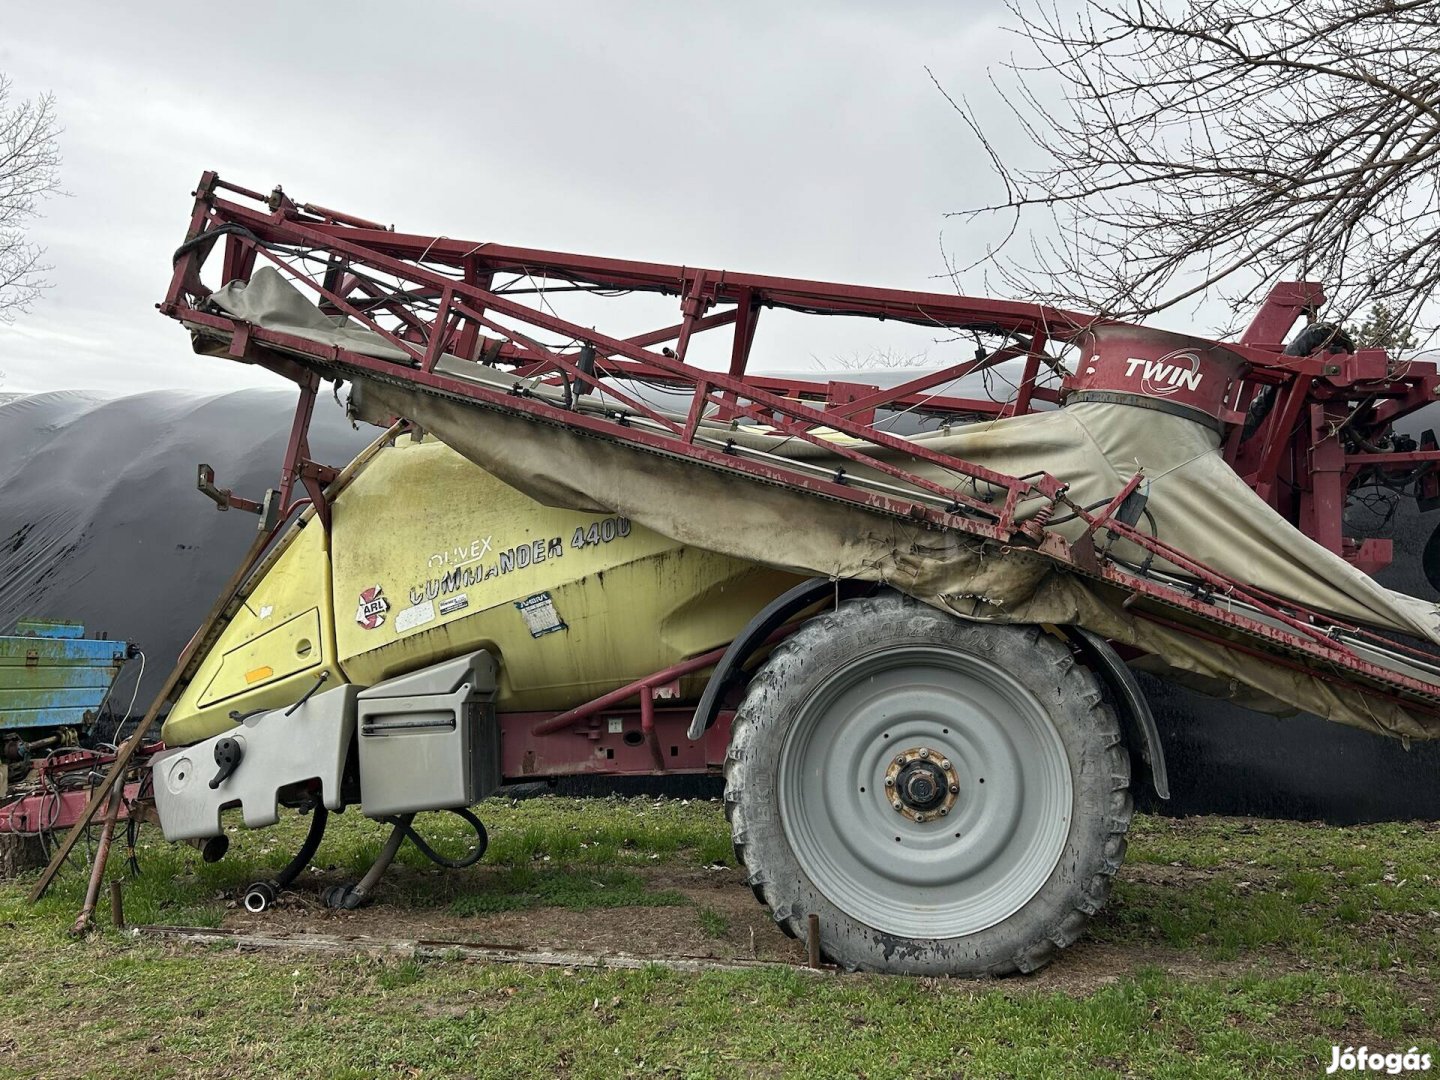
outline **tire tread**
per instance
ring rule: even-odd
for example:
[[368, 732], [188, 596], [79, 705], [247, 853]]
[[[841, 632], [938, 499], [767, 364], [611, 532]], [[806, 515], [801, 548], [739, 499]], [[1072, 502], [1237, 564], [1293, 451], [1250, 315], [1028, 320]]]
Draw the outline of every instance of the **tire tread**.
[[[1045, 934], [984, 971], [995, 976], [1038, 971], [1083, 934], [1091, 918], [1104, 907], [1125, 854], [1127, 834], [1134, 811], [1130, 785], [1130, 761], [1119, 719], [1106, 702], [1093, 674], [1063, 644], [1036, 625], [1024, 626], [1025, 642], [1038, 648], [1046, 638], [1056, 643], [1051, 662], [1059, 698], [1080, 703], [1096, 737], [1103, 743], [1111, 796], [1102, 827], [1106, 832], [1103, 864], [1075, 893], [1070, 907]], [[723, 769], [725, 781], [724, 805], [737, 860], [750, 871], [746, 881], [788, 936], [801, 939], [808, 930], [792, 901], [777, 894], [770, 874], [760, 865], [751, 866], [757, 850], [746, 842], [750, 831], [740, 793], [747, 787], [755, 736], [755, 716], [764, 713], [766, 703], [779, 695], [789, 677], [789, 668], [815, 646], [854, 619], [895, 615], [894, 594], [848, 600], [834, 611], [815, 616], [775, 648], [750, 683], [735, 716]], [[905, 606], [927, 611], [915, 602], [905, 600]]]

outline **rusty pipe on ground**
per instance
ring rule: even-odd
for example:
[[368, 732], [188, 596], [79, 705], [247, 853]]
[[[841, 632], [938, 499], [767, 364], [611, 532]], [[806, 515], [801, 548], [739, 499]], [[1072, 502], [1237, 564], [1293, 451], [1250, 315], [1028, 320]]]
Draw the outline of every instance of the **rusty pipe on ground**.
[[92, 866], [84, 904], [70, 932], [76, 936], [82, 935], [88, 931], [91, 925], [105, 871], [123, 797], [123, 783], [116, 783], [111, 789], [109, 805]]
[[110, 883], [111, 911], [113, 924], [117, 930], [124, 930], [126, 926], [123, 907], [123, 884], [121, 879], [112, 879]]

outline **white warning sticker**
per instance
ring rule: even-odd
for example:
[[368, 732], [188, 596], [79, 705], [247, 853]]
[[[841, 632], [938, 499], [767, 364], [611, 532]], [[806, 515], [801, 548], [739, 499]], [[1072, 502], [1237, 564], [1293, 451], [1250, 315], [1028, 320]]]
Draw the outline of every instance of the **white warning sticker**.
[[443, 616], [468, 607], [468, 596], [464, 593], [450, 597], [441, 601], [439, 605], [439, 614]]
[[428, 600], [402, 610], [395, 616], [395, 629], [398, 634], [426, 624], [437, 618], [434, 603]]
[[520, 612], [532, 637], [537, 637], [568, 628], [557, 612], [550, 594], [547, 592], [533, 595], [515, 603], [516, 607]]

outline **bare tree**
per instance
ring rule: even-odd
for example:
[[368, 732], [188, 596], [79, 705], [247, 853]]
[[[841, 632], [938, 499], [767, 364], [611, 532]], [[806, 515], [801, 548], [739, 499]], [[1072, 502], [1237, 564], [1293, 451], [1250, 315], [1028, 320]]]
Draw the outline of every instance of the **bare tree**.
[[49, 268], [41, 264], [43, 249], [27, 241], [26, 226], [37, 214], [40, 202], [58, 191], [59, 164], [58, 137], [60, 132], [52, 95], [47, 94], [31, 99], [11, 101], [11, 80], [0, 74], [0, 322], [11, 322], [16, 314], [26, 309], [46, 284], [43, 276]]
[[827, 358], [812, 354], [811, 359], [815, 366], [822, 369], [866, 370], [918, 369], [936, 366], [928, 357], [928, 350], [913, 353], [893, 347], [884, 347], [864, 353], [857, 350], [847, 354], [834, 354]]
[[[1023, 143], [1006, 143], [978, 123], [964, 102], [956, 104], [1004, 180], [1004, 198], [960, 212], [964, 216], [1011, 214], [1009, 239], [982, 261], [1009, 294], [1136, 319], [1202, 296], [1222, 298], [1238, 320], [1280, 279], [1319, 280], [1327, 286], [1334, 317], [1347, 318], [1369, 303], [1382, 302], [1394, 323], [1433, 333], [1440, 272], [1440, 0], [1091, 0], [1077, 16], [1029, 0], [1012, 0], [1010, 8], [1027, 60], [1013, 59], [990, 76], [1013, 111]], [[1041, 165], [1015, 166], [1039, 150]]]

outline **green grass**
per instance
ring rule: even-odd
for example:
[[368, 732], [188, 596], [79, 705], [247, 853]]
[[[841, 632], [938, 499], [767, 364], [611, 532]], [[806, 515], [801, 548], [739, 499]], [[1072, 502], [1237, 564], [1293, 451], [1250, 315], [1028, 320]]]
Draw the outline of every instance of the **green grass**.
[[1231, 960], [1264, 951], [1284, 953], [1294, 959], [1351, 971], [1432, 970], [1440, 953], [1440, 831], [1434, 824], [1391, 824], [1346, 828], [1279, 822], [1260, 823], [1217, 819], [1204, 823], [1140, 817], [1132, 832], [1129, 869], [1117, 882], [1107, 914], [1095, 936], [1115, 942], [1157, 941], [1214, 960]]
[[[881, 1077], [1322, 1076], [1333, 1044], [1440, 1051], [1440, 829], [1391, 824], [1352, 829], [1220, 819], [1181, 821], [1141, 817], [1113, 900], [1082, 943], [1041, 978], [982, 983], [809, 974], [782, 968], [690, 975], [659, 969], [595, 971], [174, 946], [101, 931], [80, 942], [67, 936], [84, 882], [73, 869], [38, 906], [25, 904], [26, 881], [0, 886], [0, 1076], [643, 1077], [848, 1076]], [[473, 870], [440, 874], [411, 851], [383, 886], [385, 897], [454, 916], [555, 906], [576, 910], [690, 902], [652, 883], [650, 867], [689, 869], [731, 860], [723, 816], [714, 802], [544, 799], [514, 805], [493, 800], [480, 809], [491, 835], [491, 853]], [[303, 821], [274, 829], [234, 835], [232, 855], [210, 867], [193, 850], [146, 839], [139, 853], [145, 876], [126, 885], [130, 921], [215, 925], [226, 916], [227, 893], [281, 866], [303, 833]], [[318, 861], [327, 880], [358, 873], [383, 843], [384, 829], [350, 813], [336, 820]], [[464, 827], [433, 814], [421, 827], [445, 851], [460, 851]], [[731, 930], [725, 913], [690, 904], [696, 936], [719, 938]]]
[[698, 921], [702, 930], [709, 936], [715, 938], [723, 938], [729, 930], [729, 920], [721, 913], [711, 908], [701, 907], [697, 913]]
[[644, 878], [633, 872], [594, 869], [574, 870], [550, 869], [537, 871], [528, 867], [516, 867], [485, 877], [451, 903], [452, 914], [463, 916], [545, 907], [557, 907], [575, 911], [632, 906], [681, 906], [689, 901], [675, 890], [649, 888]]

